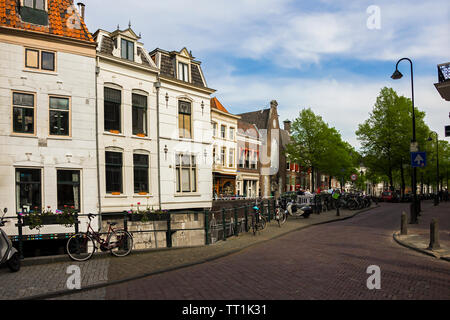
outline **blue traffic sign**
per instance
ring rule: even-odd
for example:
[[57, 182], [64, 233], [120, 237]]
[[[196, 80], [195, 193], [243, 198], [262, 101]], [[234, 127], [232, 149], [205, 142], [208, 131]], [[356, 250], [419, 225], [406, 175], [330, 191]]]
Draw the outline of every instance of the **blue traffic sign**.
[[411, 166], [414, 167], [425, 167], [426, 165], [426, 152], [411, 152]]

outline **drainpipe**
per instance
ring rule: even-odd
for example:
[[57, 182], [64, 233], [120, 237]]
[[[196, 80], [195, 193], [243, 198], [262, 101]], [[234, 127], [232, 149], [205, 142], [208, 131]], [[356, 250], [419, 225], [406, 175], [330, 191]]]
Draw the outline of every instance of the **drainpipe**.
[[98, 120], [98, 90], [97, 86], [98, 80], [98, 76], [100, 71], [99, 62], [99, 58], [97, 55], [96, 59], [95, 74], [95, 125], [96, 147], [96, 156], [97, 178], [97, 186], [98, 208], [98, 224], [99, 222], [98, 230], [101, 231], [102, 221], [102, 217], [101, 215], [102, 211], [101, 202], [100, 179], [99, 153]]
[[158, 204], [159, 210], [162, 210], [161, 205], [161, 185], [160, 164], [161, 166], [160, 157], [160, 131], [159, 110], [159, 99], [161, 83], [160, 81], [159, 74], [157, 77], [157, 81], [154, 85], [156, 89], [156, 101], [157, 121], [157, 147], [158, 177]]

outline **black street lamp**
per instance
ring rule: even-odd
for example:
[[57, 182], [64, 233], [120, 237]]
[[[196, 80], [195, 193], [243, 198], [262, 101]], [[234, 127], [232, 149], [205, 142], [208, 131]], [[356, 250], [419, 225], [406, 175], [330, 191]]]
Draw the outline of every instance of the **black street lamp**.
[[[390, 77], [395, 80], [399, 79], [403, 77], [402, 73], [398, 70], [398, 66], [401, 61], [406, 60], [410, 62], [411, 70], [411, 79], [412, 101], [412, 140], [411, 142], [415, 144], [416, 142], [415, 118], [414, 97], [413, 73], [413, 65], [412, 61], [408, 58], [403, 58], [397, 61], [395, 72]], [[413, 169], [412, 183], [413, 199], [411, 214], [411, 219], [410, 224], [417, 224], [418, 222], [417, 218], [418, 214], [417, 184], [416, 180], [417, 174], [417, 169], [415, 166]]]
[[430, 136], [428, 139], [428, 141], [432, 141], [431, 135], [433, 132], [436, 136], [436, 175], [437, 173], [436, 180], [436, 193], [435, 197], [434, 204], [436, 207], [439, 203], [439, 144], [438, 135], [436, 132], [432, 131], [430, 134]]

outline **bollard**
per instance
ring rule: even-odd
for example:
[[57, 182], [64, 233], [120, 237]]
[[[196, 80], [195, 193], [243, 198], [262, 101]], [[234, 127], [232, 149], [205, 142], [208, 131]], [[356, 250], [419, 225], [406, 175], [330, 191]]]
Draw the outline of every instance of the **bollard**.
[[223, 208], [222, 211], [222, 215], [223, 231], [223, 239], [225, 242], [227, 238], [226, 229], [226, 225], [225, 212], [225, 208]]
[[269, 224], [271, 219], [270, 218], [271, 213], [270, 212], [270, 201], [268, 198], [267, 203], [267, 214]]
[[204, 218], [205, 234], [205, 245], [209, 245], [209, 228], [208, 213], [205, 209], [204, 211]]
[[440, 248], [439, 239], [439, 229], [438, 220], [435, 218], [433, 218], [430, 224], [430, 243], [428, 249], [431, 250], [439, 249]]
[[401, 217], [401, 235], [407, 235], [407, 216], [406, 212], [403, 211]]

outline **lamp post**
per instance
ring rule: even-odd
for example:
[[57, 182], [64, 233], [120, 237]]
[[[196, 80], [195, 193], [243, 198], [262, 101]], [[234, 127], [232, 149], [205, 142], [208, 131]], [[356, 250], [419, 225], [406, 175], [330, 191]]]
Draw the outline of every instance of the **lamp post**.
[[[395, 72], [390, 77], [395, 80], [399, 79], [403, 77], [402, 73], [398, 70], [398, 66], [401, 61], [405, 60], [409, 61], [411, 68], [411, 79], [412, 101], [412, 143], [416, 143], [415, 117], [414, 100], [414, 95], [413, 72], [413, 65], [412, 61], [408, 58], [403, 58], [397, 61]], [[417, 174], [417, 169], [415, 166], [413, 169], [412, 183], [413, 199], [411, 214], [411, 219], [410, 224], [417, 224], [418, 222], [417, 218], [418, 214], [417, 191], [417, 184], [416, 180]]]
[[438, 135], [436, 132], [432, 131], [430, 134], [430, 136], [428, 139], [428, 141], [432, 141], [431, 135], [433, 132], [436, 136], [436, 175], [437, 173], [436, 180], [436, 193], [435, 197], [434, 204], [436, 207], [439, 203], [439, 144]]

